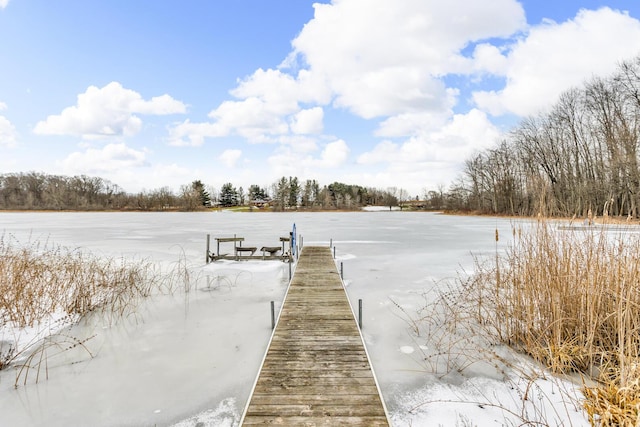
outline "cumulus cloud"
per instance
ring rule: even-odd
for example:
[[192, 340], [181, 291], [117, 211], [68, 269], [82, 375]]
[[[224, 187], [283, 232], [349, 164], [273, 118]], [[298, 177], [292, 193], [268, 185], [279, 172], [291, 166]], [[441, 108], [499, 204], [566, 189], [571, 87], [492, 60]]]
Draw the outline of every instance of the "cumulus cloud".
[[301, 110], [293, 116], [290, 126], [291, 130], [294, 134], [320, 134], [323, 129], [323, 122], [324, 112], [321, 107], [315, 107], [309, 109]]
[[496, 75], [505, 75], [508, 67], [508, 60], [503, 54], [502, 50], [495, 46], [487, 43], [483, 43], [475, 46], [473, 54], [473, 64], [472, 66], [473, 70], [479, 73], [486, 73]]
[[6, 117], [0, 116], [0, 146], [11, 147], [15, 146], [17, 142], [17, 132], [14, 126]]
[[492, 61], [497, 63], [497, 69], [506, 68], [507, 85], [502, 89], [494, 91], [478, 91], [472, 97], [479, 107], [496, 115], [509, 112], [522, 116], [534, 114], [554, 102], [561, 93], [571, 87], [579, 86], [594, 75], [605, 76], [613, 72], [621, 61], [634, 57], [640, 52], [640, 22], [625, 13], [605, 7], [598, 10], [580, 10], [575, 18], [562, 23], [547, 21], [538, 26], [531, 28], [527, 36], [516, 44], [505, 58], [506, 66], [501, 63], [494, 53], [484, 54], [484, 61]]
[[0, 0], [0, 9], [2, 9], [6, 8], [9, 2], [9, 0]]
[[389, 118], [381, 122], [375, 132], [375, 135], [379, 137], [405, 137], [419, 133], [423, 133], [431, 131], [436, 131], [443, 127], [451, 118], [450, 110], [445, 112], [424, 112], [400, 114]]
[[317, 162], [318, 166], [326, 168], [335, 168], [340, 166], [347, 160], [350, 150], [345, 141], [341, 139], [327, 144], [321, 154], [321, 159]]
[[174, 146], [202, 146], [206, 137], [221, 137], [229, 134], [229, 130], [217, 123], [192, 123], [188, 119], [181, 123], [169, 128], [169, 133], [168, 144]]
[[[522, 6], [514, 0], [500, 0], [489, 2], [418, 0], [352, 0], [334, 2], [330, 4], [314, 3], [315, 15], [293, 42], [294, 54], [302, 56], [317, 80], [327, 81], [335, 96], [335, 103], [366, 119], [429, 110], [442, 110], [448, 108], [447, 91], [440, 77], [450, 72], [473, 72], [473, 65], [460, 52], [470, 42], [493, 37], [506, 37], [524, 28], [526, 24]], [[500, 66], [490, 61], [493, 52], [480, 49], [478, 58], [492, 68]]]
[[241, 81], [231, 94], [238, 99], [224, 101], [208, 114], [212, 122], [195, 123], [187, 122], [177, 125], [170, 129], [170, 144], [181, 146], [203, 144], [205, 138], [213, 138], [231, 135], [239, 135], [251, 143], [264, 143], [283, 142], [289, 134], [313, 134], [322, 132], [323, 112], [321, 106], [304, 109], [300, 108], [300, 102], [327, 102], [326, 91], [319, 89], [309, 82], [309, 73], [302, 69], [296, 78], [278, 70], [266, 70], [259, 69], [247, 78]]
[[297, 151], [290, 146], [282, 146], [273, 153], [268, 159], [268, 163], [275, 177], [276, 176], [290, 175], [301, 177], [307, 176], [317, 179], [323, 170], [330, 170], [334, 171], [344, 165], [347, 160], [351, 151], [346, 142], [342, 139], [338, 139], [326, 144], [318, 154], [308, 153]]
[[96, 174], [107, 173], [139, 167], [148, 166], [146, 159], [147, 155], [145, 151], [140, 151], [131, 148], [122, 143], [116, 144], [109, 144], [99, 149], [93, 148], [88, 148], [83, 152], [76, 152], [72, 153], [62, 161], [62, 166], [65, 172], [71, 174]]
[[129, 136], [137, 134], [141, 130], [142, 120], [135, 114], [150, 115], [163, 115], [185, 113], [187, 108], [183, 103], [174, 99], [168, 95], [154, 97], [149, 100], [144, 100], [140, 94], [130, 89], [125, 89], [119, 82], [112, 82], [101, 88], [90, 86], [85, 93], [78, 95], [76, 105], [66, 108], [58, 115], [52, 115], [37, 123], [34, 129], [35, 134], [54, 135], [75, 135], [87, 138], [100, 138], [112, 136]]
[[401, 143], [396, 143], [386, 140], [376, 145], [374, 149], [359, 156], [357, 160], [358, 164], [365, 164], [388, 163], [392, 165], [403, 164], [401, 165], [417, 164], [421, 162], [441, 162], [458, 163], [475, 150], [479, 150], [493, 146], [500, 135], [500, 131], [491, 123], [485, 113], [474, 108], [469, 113], [455, 115], [451, 121], [437, 131], [414, 136]]
[[242, 151], [235, 149], [227, 149], [219, 156], [219, 160], [221, 160], [223, 164], [229, 168], [234, 168], [242, 155]]
[[250, 142], [264, 142], [268, 140], [266, 136], [273, 135], [279, 135], [288, 133], [288, 126], [284, 118], [285, 115], [295, 112], [297, 109], [295, 106], [276, 103], [270, 103], [258, 97], [251, 97], [241, 101], [225, 101], [208, 115], [215, 120], [215, 124], [226, 130], [227, 133], [234, 133], [244, 137]]
[[[0, 115], [0, 146], [11, 147], [15, 146], [17, 141], [17, 132], [13, 124], [5, 117]], [[7, 109], [7, 105], [3, 102], [0, 102], [0, 111], [3, 111]]]

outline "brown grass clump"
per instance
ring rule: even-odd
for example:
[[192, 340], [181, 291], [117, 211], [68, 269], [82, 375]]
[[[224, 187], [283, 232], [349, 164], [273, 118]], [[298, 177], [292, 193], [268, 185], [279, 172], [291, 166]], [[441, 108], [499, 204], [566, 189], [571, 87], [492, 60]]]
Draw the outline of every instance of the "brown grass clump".
[[28, 342], [13, 340], [11, 336], [0, 336], [0, 370], [19, 361], [18, 376], [24, 375], [26, 381], [29, 369], [35, 368], [38, 377], [42, 368], [46, 368], [47, 355], [78, 347], [84, 348], [88, 352], [85, 343], [89, 338], [80, 339], [58, 333], [62, 326], [71, 325], [90, 313], [98, 312], [110, 322], [136, 313], [137, 303], [162, 286], [174, 286], [148, 262], [107, 259], [98, 258], [79, 251], [35, 243], [27, 246], [12, 243], [9, 238], [0, 235], [0, 331], [19, 331], [29, 327], [34, 337]]
[[585, 387], [584, 391], [585, 397], [585, 401], [584, 406], [587, 412], [592, 425], [613, 426], [636, 427], [640, 416], [640, 379], [637, 378], [626, 386], [622, 387], [616, 382], [607, 382], [598, 387]]
[[639, 425], [640, 393], [639, 378], [640, 368], [640, 236], [625, 229], [602, 226], [582, 227], [557, 227], [541, 219], [530, 229], [514, 228], [514, 244], [507, 250], [506, 255], [486, 264], [478, 264], [476, 273], [464, 287], [464, 296], [469, 307], [474, 302], [477, 321], [487, 332], [519, 350], [527, 353], [556, 373], [578, 373], [596, 380], [598, 385], [584, 387], [586, 409], [594, 425], [614, 426]]
[[0, 237], [0, 323], [11, 322], [14, 326], [21, 327], [31, 326], [48, 318], [51, 314], [63, 312], [71, 316], [82, 316], [99, 308], [124, 316], [133, 307], [136, 300], [149, 295], [154, 286], [155, 276], [151, 265], [143, 262], [133, 263], [123, 260], [99, 259], [82, 252], [56, 247], [42, 247], [37, 244], [25, 247], [14, 246], [5, 239]]

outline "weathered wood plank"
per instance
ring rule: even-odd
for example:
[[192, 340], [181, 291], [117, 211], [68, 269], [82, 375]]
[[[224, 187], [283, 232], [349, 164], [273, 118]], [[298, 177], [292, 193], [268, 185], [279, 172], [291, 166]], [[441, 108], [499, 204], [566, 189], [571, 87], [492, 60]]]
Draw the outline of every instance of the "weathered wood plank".
[[245, 418], [243, 425], [275, 425], [298, 426], [328, 426], [332, 427], [339, 426], [362, 426], [381, 427], [389, 425], [386, 416], [348, 417], [310, 417], [306, 416], [292, 417], [282, 417], [269, 415], [271, 416], [254, 416]]
[[269, 424], [278, 425], [306, 425], [311, 426], [334, 425], [389, 426], [387, 414], [371, 369], [367, 355], [347, 298], [329, 248], [305, 247], [300, 257], [273, 337], [251, 397], [242, 420], [243, 425]]
[[357, 416], [367, 416], [377, 410], [377, 405], [341, 405], [335, 402], [330, 402], [327, 404], [308, 404], [304, 403], [296, 404], [285, 404], [281, 403], [275, 404], [253, 404], [248, 413], [249, 416], [256, 415], [260, 416], [269, 415], [276, 415], [282, 417], [295, 416], [322, 417], [327, 417], [346, 416], [350, 417]]

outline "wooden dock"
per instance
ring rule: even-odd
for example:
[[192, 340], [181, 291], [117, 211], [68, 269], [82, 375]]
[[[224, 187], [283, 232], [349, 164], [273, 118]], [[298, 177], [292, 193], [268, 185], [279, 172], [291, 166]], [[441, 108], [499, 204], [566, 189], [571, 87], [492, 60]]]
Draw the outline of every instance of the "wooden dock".
[[269, 424], [274, 425], [335, 426], [342, 425], [357, 426], [389, 426], [387, 412], [371, 367], [355, 317], [348, 300], [329, 247], [305, 247], [302, 251], [285, 299], [284, 304], [250, 399], [243, 415], [241, 425]]

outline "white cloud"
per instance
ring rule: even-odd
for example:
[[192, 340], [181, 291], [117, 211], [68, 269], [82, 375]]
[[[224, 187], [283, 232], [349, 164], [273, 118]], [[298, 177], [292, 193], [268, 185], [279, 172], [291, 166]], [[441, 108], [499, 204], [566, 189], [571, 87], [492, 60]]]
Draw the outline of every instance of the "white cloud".
[[[412, 136], [401, 143], [385, 140], [375, 146], [371, 151], [361, 154], [357, 159], [359, 173], [354, 175], [354, 182], [365, 182], [374, 187], [385, 187], [391, 185], [408, 190], [412, 197], [421, 195], [424, 189], [435, 189], [440, 185], [448, 186], [460, 174], [463, 161], [474, 152], [494, 146], [501, 133], [488, 119], [485, 113], [476, 109], [464, 114], [454, 115], [452, 119], [438, 131], [430, 131]], [[366, 172], [375, 170], [378, 172]]]
[[0, 116], [0, 146], [11, 147], [15, 146], [17, 141], [17, 132], [14, 126], [6, 117]]
[[364, 165], [381, 163], [391, 165], [402, 165], [399, 169], [406, 169], [421, 162], [441, 162], [457, 164], [475, 151], [494, 146], [500, 135], [499, 131], [488, 119], [485, 113], [475, 109], [468, 113], [455, 115], [452, 120], [436, 132], [429, 132], [422, 135], [413, 136], [401, 144], [390, 141], [384, 141], [375, 146], [374, 149], [359, 156], [357, 162]]
[[508, 66], [508, 61], [501, 50], [497, 47], [487, 43], [483, 43], [476, 46], [473, 53], [473, 68], [475, 71], [480, 73], [485, 72], [496, 75], [503, 75], [506, 73]]
[[[5, 117], [0, 115], [0, 147], [12, 147], [16, 145], [17, 141], [17, 132], [13, 124]], [[0, 111], [4, 111], [8, 108], [5, 102], [0, 102]]]
[[251, 97], [241, 101], [225, 101], [208, 115], [215, 120], [215, 124], [226, 130], [229, 133], [234, 132], [241, 136], [245, 137], [249, 142], [265, 142], [268, 135], [279, 135], [288, 133], [288, 126], [283, 116], [296, 112], [298, 108], [294, 105], [290, 105], [278, 103], [271, 103], [267, 102], [263, 99], [255, 97]]
[[229, 168], [234, 168], [242, 155], [242, 151], [235, 149], [227, 149], [219, 156], [219, 160], [220, 160]]
[[[640, 22], [627, 14], [607, 8], [596, 10], [581, 10], [574, 19], [559, 24], [549, 21], [531, 29], [526, 38], [516, 44], [506, 58], [506, 71], [507, 83], [504, 89], [496, 91], [482, 91], [474, 93], [473, 98], [479, 107], [494, 114], [509, 112], [522, 116], [533, 114], [554, 103], [562, 92], [572, 87], [578, 87], [594, 75], [605, 76], [614, 72], [620, 61], [635, 57], [640, 51]], [[495, 54], [488, 55], [483, 61], [496, 61]], [[498, 59], [497, 69], [504, 68]]]
[[318, 166], [326, 168], [336, 168], [342, 165], [347, 159], [350, 152], [349, 148], [344, 140], [337, 140], [326, 145], [324, 149], [321, 154], [321, 159], [317, 162]]
[[311, 102], [322, 101], [323, 90], [315, 90], [307, 80], [308, 72], [300, 71], [298, 80], [277, 70], [265, 70], [259, 69], [251, 76], [239, 83], [238, 87], [230, 92], [239, 100], [226, 100], [208, 114], [213, 122], [197, 123], [185, 122], [170, 129], [170, 145], [202, 145], [205, 138], [223, 137], [233, 134], [241, 136], [251, 143], [270, 143], [284, 140], [288, 134], [316, 134], [322, 131], [323, 112], [321, 107], [314, 107], [307, 109], [301, 109], [299, 101]]
[[229, 135], [229, 130], [217, 123], [191, 123], [188, 119], [181, 123], [169, 128], [169, 137], [168, 139], [169, 145], [176, 146], [202, 146], [206, 137], [220, 137]]
[[443, 127], [451, 117], [451, 113], [449, 111], [445, 112], [434, 112], [412, 113], [402, 114], [388, 118], [379, 124], [378, 128], [374, 134], [379, 137], [403, 137], [413, 135], [417, 133], [423, 133], [431, 131], [435, 131]]
[[[344, 165], [347, 160], [350, 153], [350, 149], [344, 140], [339, 139], [326, 144], [317, 157], [310, 153], [306, 153], [297, 151], [290, 146], [281, 146], [267, 159], [272, 173], [270, 174], [275, 177], [282, 176], [297, 176], [302, 179], [306, 178], [321, 179], [324, 170], [330, 170], [334, 172], [339, 168]], [[330, 175], [327, 179], [335, 179], [332, 173], [333, 178]]]
[[122, 143], [116, 144], [109, 144], [99, 149], [89, 148], [82, 152], [76, 152], [72, 153], [62, 161], [62, 167], [65, 173], [72, 174], [95, 174], [110, 173], [122, 170], [126, 170], [139, 167], [148, 166], [146, 159], [146, 152], [133, 149]]
[[321, 107], [314, 107], [314, 108], [302, 110], [295, 114], [292, 118], [290, 127], [292, 132], [295, 134], [320, 134], [323, 129], [323, 122], [324, 112]]
[[0, 0], [0, 9], [2, 9], [6, 8], [9, 2], [9, 0]]
[[[348, 1], [335, 1], [331, 4], [314, 3], [315, 15], [293, 42], [295, 53], [302, 56], [317, 80], [327, 81], [336, 97], [335, 104], [348, 109], [361, 117], [370, 118], [424, 111], [441, 111], [449, 107], [447, 89], [440, 78], [449, 72], [473, 72], [473, 65], [459, 53], [469, 42], [494, 37], [506, 37], [525, 27], [524, 11], [518, 2], [511, 0], [498, 0], [490, 2], [470, 2], [462, 0], [441, 1], [433, 0], [352, 0]], [[479, 49], [478, 60], [491, 69], [498, 67], [495, 55], [487, 50]]]
[[[217, 126], [226, 130], [227, 134], [232, 133], [242, 136], [252, 143], [267, 142], [273, 142], [274, 137], [286, 135], [290, 132], [302, 134], [307, 133], [316, 133], [321, 132], [322, 110], [317, 107], [302, 111], [299, 102], [312, 103], [329, 101], [326, 88], [317, 85], [311, 81], [309, 73], [302, 69], [296, 78], [280, 71], [271, 69], [265, 70], [259, 69], [249, 77], [239, 82], [238, 86], [230, 93], [239, 100], [222, 102], [217, 108], [210, 112], [209, 116]], [[287, 122], [287, 117], [292, 124], [291, 130]]]
[[143, 121], [135, 114], [154, 115], [166, 115], [186, 112], [186, 107], [182, 102], [175, 100], [168, 95], [164, 95], [145, 100], [135, 91], [123, 88], [119, 82], [112, 82], [102, 88], [91, 86], [82, 94], [77, 96], [77, 105], [65, 108], [59, 115], [51, 115], [45, 120], [37, 123], [34, 130], [35, 134], [76, 135], [86, 138], [97, 138], [113, 136], [129, 136], [139, 133]]
[[270, 105], [273, 111], [286, 114], [296, 110], [298, 101], [309, 102], [317, 101], [318, 98], [309, 91], [301, 90], [306, 86], [288, 74], [284, 73], [279, 70], [267, 69], [269, 70], [258, 69], [249, 77], [239, 82], [239, 86], [232, 90], [231, 94], [238, 99], [257, 98]]

